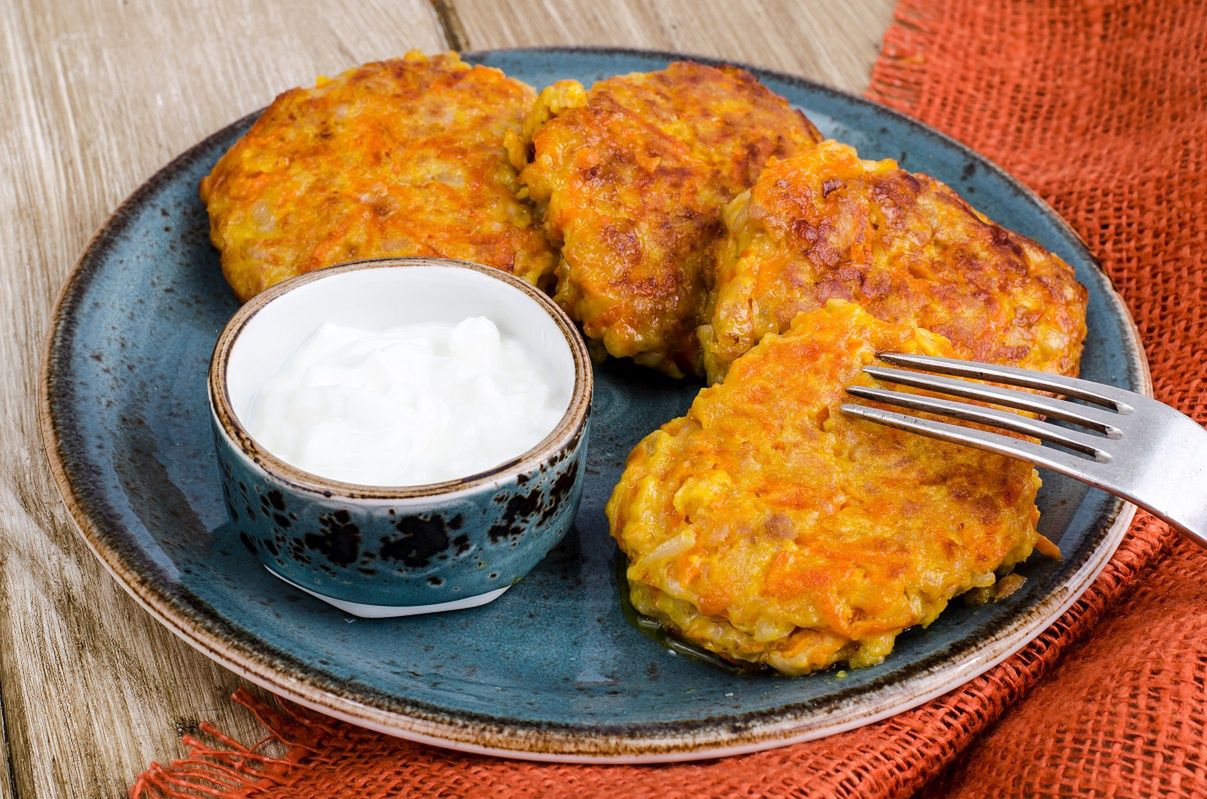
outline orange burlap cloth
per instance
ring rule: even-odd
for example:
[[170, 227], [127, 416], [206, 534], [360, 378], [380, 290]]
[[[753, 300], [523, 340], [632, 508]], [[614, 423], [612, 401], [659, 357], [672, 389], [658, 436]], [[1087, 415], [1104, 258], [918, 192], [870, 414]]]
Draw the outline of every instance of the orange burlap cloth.
[[[1207, 795], [1207, 557], [1143, 513], [1101, 578], [1067, 614], [1023, 651], [983, 676], [933, 702], [880, 723], [828, 739], [748, 756], [693, 764], [649, 767], [544, 765], [463, 755], [381, 736], [292, 707], [266, 704], [244, 693], [235, 696], [254, 710], [287, 753], [272, 759], [207, 729], [206, 741], [189, 738], [190, 759], [148, 769], [132, 789], [132, 796], [312, 797], [489, 796], [898, 796], [920, 791], [935, 796]], [[1207, 423], [1207, 139], [1207, 4], [1190, 0], [1139, 0], [1079, 3], [1066, 0], [903, 0], [885, 40], [868, 95], [935, 126], [991, 157], [1044, 196], [1082, 235], [1131, 308], [1147, 348], [1158, 398]]]

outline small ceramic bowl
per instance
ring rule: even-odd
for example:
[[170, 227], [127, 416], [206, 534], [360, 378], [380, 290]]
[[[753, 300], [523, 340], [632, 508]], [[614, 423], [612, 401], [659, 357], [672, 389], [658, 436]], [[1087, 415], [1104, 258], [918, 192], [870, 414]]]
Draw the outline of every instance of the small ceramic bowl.
[[[208, 377], [215, 442], [228, 512], [243, 541], [276, 576], [348, 612], [365, 617], [388, 617], [471, 607], [492, 601], [532, 569], [571, 527], [581, 497], [593, 380], [586, 345], [568, 318], [545, 294], [523, 281], [493, 268], [463, 262], [419, 258], [365, 261], [306, 274], [277, 285], [242, 305], [218, 338]], [[488, 471], [437, 484], [393, 488], [351, 484], [328, 479], [295, 468], [259, 446], [242, 424], [261, 385], [307, 337], [326, 321], [377, 330], [412, 322], [456, 322], [473, 315], [486, 315], [507, 335], [518, 338], [544, 363], [554, 377], [572, 385], [568, 407], [557, 426], [535, 447]]]

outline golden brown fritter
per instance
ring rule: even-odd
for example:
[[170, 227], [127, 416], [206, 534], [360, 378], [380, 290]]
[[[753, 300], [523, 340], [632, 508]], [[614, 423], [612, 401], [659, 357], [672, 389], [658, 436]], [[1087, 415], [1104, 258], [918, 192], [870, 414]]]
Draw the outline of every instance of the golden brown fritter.
[[743, 70], [680, 61], [662, 71], [613, 77], [595, 84], [588, 92], [575, 81], [558, 82], [542, 92], [526, 127], [528, 140], [513, 142], [513, 160], [524, 167], [520, 177], [538, 207], [550, 239], [563, 247], [557, 271], [556, 299], [612, 356], [627, 357], [675, 376], [701, 371], [695, 331], [711, 280], [712, 248], [723, 230], [719, 216], [724, 203], [749, 186], [769, 157], [792, 155], [810, 147], [820, 138], [809, 120]]
[[689, 639], [727, 658], [766, 664], [790, 675], [802, 674], [844, 661], [857, 668], [882, 662], [903, 629], [932, 622], [956, 594], [995, 583], [995, 574], [1026, 558], [1037, 543], [1035, 497], [1040, 478], [1028, 463], [868, 423], [839, 412], [847, 385], [872, 383], [860, 370], [884, 350], [951, 356], [956, 352], [946, 339], [912, 325], [880, 322], [853, 304], [837, 300], [796, 318], [785, 335], [772, 334], [734, 363], [726, 380], [701, 392], [685, 417], [673, 420], [638, 443], [606, 508], [613, 535], [627, 557], [632, 605]]
[[930, 177], [901, 170], [893, 160], [862, 161], [848, 145], [827, 141], [798, 157], [769, 163], [749, 192], [736, 198], [724, 211], [729, 236], [718, 251], [715, 291], [700, 333], [709, 380], [721, 380], [731, 362], [769, 333], [785, 330], [797, 313], [817, 308], [833, 297], [856, 302], [880, 319], [911, 322], [949, 338], [959, 357], [1076, 375], [1085, 331], [1086, 293], [1067, 264], [1025, 237], [1004, 229], [975, 211], [951, 189]]
[[503, 142], [506, 133], [518, 134], [536, 95], [532, 89], [494, 69], [464, 64], [454, 52], [429, 58], [412, 51], [405, 58], [367, 64], [332, 79], [320, 79], [313, 89], [294, 89], [281, 94], [201, 182], [201, 195], [210, 213], [212, 241], [221, 252], [223, 272], [238, 296], [243, 300], [288, 277], [352, 260], [391, 256], [438, 256], [469, 260], [497, 267], [536, 283], [552, 270], [556, 259], [542, 232], [533, 225], [528, 207], [515, 197], [520, 187]]

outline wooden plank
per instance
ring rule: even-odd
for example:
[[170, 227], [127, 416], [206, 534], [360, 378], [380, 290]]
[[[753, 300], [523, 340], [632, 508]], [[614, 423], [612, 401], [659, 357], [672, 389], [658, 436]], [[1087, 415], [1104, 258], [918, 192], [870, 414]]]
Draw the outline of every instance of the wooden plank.
[[3, 696], [4, 691], [0, 690], [0, 799], [15, 799], [16, 794], [13, 785], [15, 764], [13, 758], [13, 754], [8, 742], [4, 717]]
[[252, 741], [256, 725], [226, 698], [242, 681], [176, 640], [131, 601], [83, 546], [52, 487], [41, 451], [35, 403], [41, 343], [55, 295], [89, 236], [118, 202], [167, 160], [209, 132], [266, 103], [286, 88], [364, 61], [397, 54], [408, 46], [437, 51], [446, 46], [438, 17], [427, 0], [339, 0], [131, 3], [106, 0], [44, 0], [4, 4], [0, 13], [0, 132], [5, 150], [0, 173], [0, 409], [0, 662], [0, 796], [119, 796], [149, 762], [182, 756], [179, 735], [206, 719]]
[[891, 0], [852, 0], [848, 3], [823, 0], [740, 2], [729, 0], [597, 0], [590, 2], [576, 0], [455, 0], [455, 24], [463, 28], [466, 49], [568, 44], [599, 45], [670, 50], [730, 59], [798, 74], [857, 94], [864, 91], [894, 4]]

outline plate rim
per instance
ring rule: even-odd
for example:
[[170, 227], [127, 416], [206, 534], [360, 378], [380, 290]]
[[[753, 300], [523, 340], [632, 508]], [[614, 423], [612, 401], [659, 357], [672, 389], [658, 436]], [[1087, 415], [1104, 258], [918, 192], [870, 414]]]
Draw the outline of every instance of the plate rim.
[[[935, 667], [907, 679], [916, 687], [904, 701], [886, 696], [864, 708], [857, 701], [842, 714], [792, 713], [783, 707], [747, 714], [739, 724], [732, 717], [700, 720], [687, 729], [682, 722], [643, 725], [634, 730], [584, 736], [579, 727], [515, 720], [505, 722], [403, 700], [407, 713], [370, 703], [344, 679], [341, 690], [319, 684], [322, 677], [286, 653], [266, 652], [264, 642], [238, 640], [251, 637], [210, 609], [214, 622], [228, 626], [225, 637], [188, 614], [179, 599], [171, 599], [105, 542], [101, 524], [89, 514], [68, 475], [52, 401], [52, 388], [64, 365], [55, 358], [73, 325], [68, 318], [104, 261], [103, 255], [151, 195], [218, 141], [260, 114], [262, 109], [248, 114], [201, 139], [154, 172], [112, 212], [90, 239], [57, 296], [43, 344], [38, 387], [38, 415], [42, 441], [54, 483], [86, 545], [118, 584], [150, 615], [199, 652], [242, 677], [284, 698], [355, 725], [413, 741], [472, 753], [551, 762], [578, 763], [644, 763], [694, 760], [749, 753], [819, 738], [878, 721], [917, 706], [970, 681], [1024, 647], [1061, 616], [1081, 596], [1108, 563], [1136, 512], [1135, 506], [1117, 499], [1106, 513], [1111, 525], [1082, 568], [1022, 616], [1011, 620], [962, 664]], [[735, 65], [759, 76], [795, 85], [885, 114], [985, 168], [1034, 205], [1061, 229], [1084, 259], [1096, 269], [1107, 303], [1123, 324], [1128, 359], [1144, 394], [1152, 395], [1151, 380], [1141, 338], [1128, 309], [1080, 235], [1037, 194], [991, 160], [932, 127], [884, 105], [796, 75], [714, 57], [668, 51], [610, 47], [546, 46], [469, 51], [461, 54], [468, 62], [500, 54], [595, 54]], [[295, 675], [280, 655], [299, 663]], [[870, 697], [889, 692], [868, 691]]]

